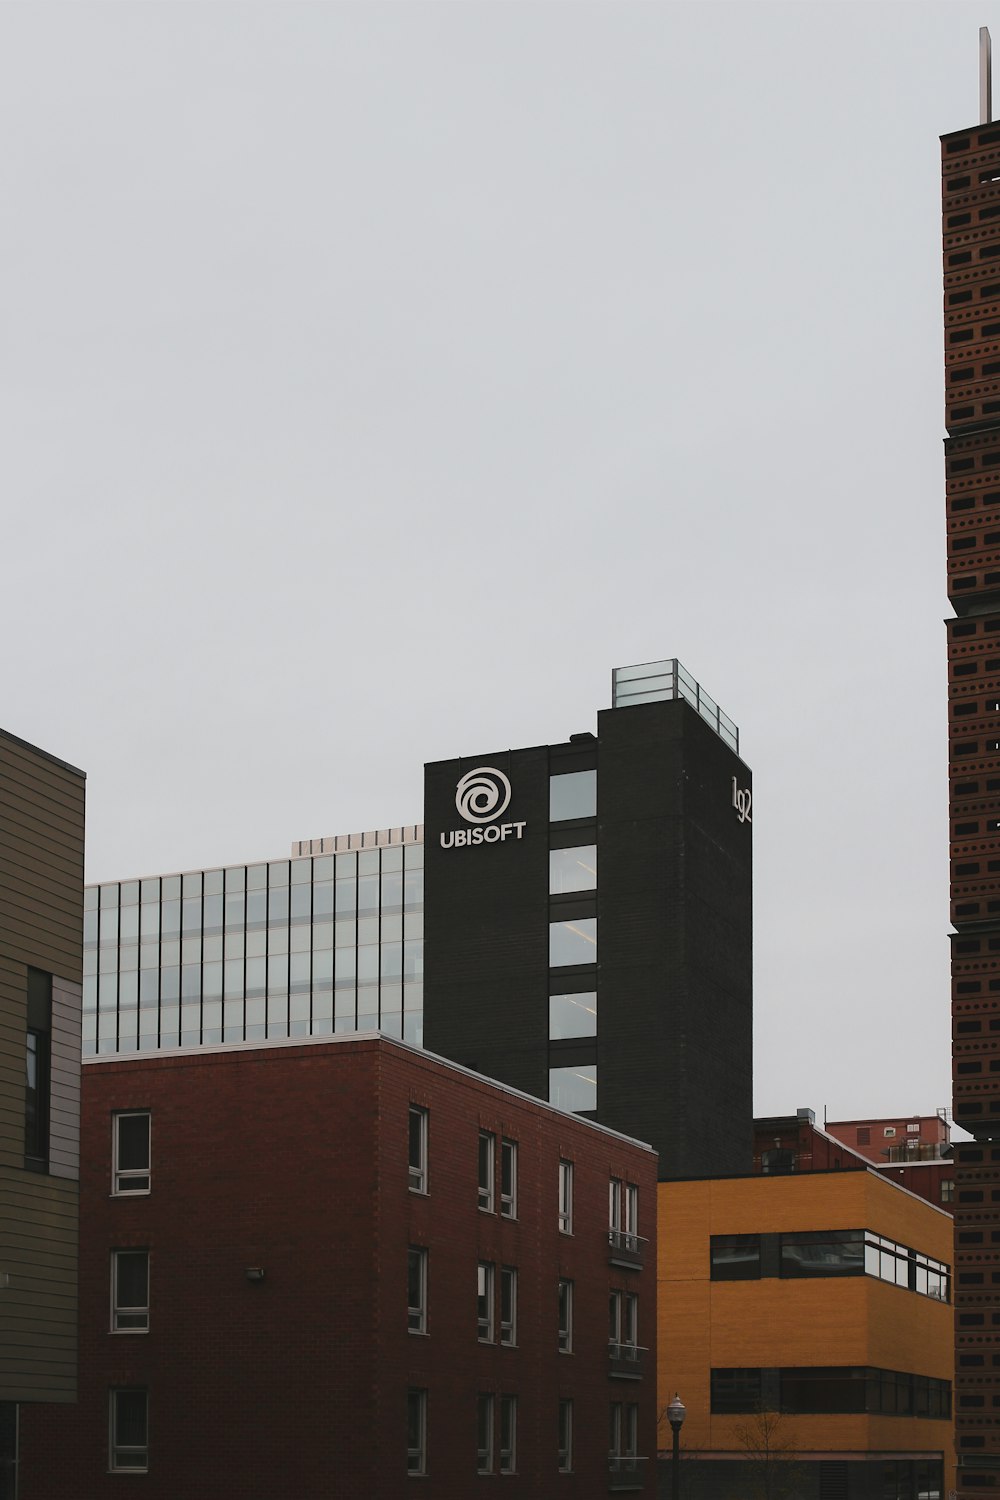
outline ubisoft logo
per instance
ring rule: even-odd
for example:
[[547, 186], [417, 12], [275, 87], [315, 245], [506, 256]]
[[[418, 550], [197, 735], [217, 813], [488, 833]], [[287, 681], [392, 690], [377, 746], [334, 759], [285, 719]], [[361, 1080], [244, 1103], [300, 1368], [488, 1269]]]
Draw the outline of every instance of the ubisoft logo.
[[440, 833], [440, 845], [445, 849], [465, 847], [477, 844], [505, 842], [510, 836], [520, 841], [526, 824], [524, 820], [502, 824], [494, 821], [502, 816], [510, 803], [512, 792], [511, 783], [505, 774], [493, 767], [480, 766], [466, 773], [457, 783], [455, 801], [458, 813], [467, 823], [489, 825], [458, 829]]
[[484, 823], [502, 815], [511, 800], [511, 784], [505, 774], [495, 768], [483, 766], [471, 770], [462, 777], [457, 785], [455, 803], [460, 816], [467, 822]]

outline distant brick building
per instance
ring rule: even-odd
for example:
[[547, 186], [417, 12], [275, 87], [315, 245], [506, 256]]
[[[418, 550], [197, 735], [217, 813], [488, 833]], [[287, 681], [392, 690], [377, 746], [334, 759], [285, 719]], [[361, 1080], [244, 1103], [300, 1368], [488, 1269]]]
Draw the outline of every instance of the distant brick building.
[[885, 1177], [950, 1213], [952, 1209], [955, 1171], [951, 1158], [950, 1123], [943, 1114], [826, 1123], [823, 1129], [816, 1125], [814, 1112], [806, 1107], [789, 1116], [758, 1118], [754, 1123], [754, 1172], [769, 1175], [835, 1170], [859, 1170], [874, 1166]]
[[656, 1156], [649, 1148], [394, 1040], [351, 1036], [94, 1061], [84, 1067], [80, 1398], [77, 1408], [27, 1413], [22, 1430], [22, 1500], [120, 1497], [140, 1474], [143, 1500], [330, 1495], [467, 1497], [487, 1475], [502, 1475], [510, 1495], [606, 1496], [610, 1489], [653, 1494], [656, 1443], [655, 1288]]

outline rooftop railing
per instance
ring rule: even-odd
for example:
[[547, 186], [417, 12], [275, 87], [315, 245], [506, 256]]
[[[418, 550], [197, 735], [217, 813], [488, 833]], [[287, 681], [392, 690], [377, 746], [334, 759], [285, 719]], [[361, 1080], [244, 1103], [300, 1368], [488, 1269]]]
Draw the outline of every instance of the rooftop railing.
[[651, 702], [681, 698], [688, 702], [725, 742], [738, 754], [739, 748], [739, 729], [676, 658], [657, 662], [614, 668], [612, 676], [612, 706], [616, 708]]

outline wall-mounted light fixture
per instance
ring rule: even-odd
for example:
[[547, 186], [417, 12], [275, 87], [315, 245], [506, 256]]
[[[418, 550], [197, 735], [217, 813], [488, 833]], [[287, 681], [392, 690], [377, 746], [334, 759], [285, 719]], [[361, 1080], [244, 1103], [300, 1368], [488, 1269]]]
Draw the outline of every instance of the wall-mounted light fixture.
[[245, 1274], [247, 1280], [253, 1282], [262, 1282], [265, 1276], [265, 1271], [263, 1267], [246, 1267]]

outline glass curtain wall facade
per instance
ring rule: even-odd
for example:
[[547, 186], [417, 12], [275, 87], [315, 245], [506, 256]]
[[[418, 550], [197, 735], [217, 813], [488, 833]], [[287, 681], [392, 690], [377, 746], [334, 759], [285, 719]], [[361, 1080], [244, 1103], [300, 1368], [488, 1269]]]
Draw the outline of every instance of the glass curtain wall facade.
[[86, 889], [84, 937], [83, 1051], [89, 1056], [377, 1030], [421, 1045], [423, 1032], [423, 844], [415, 843], [105, 884]]

